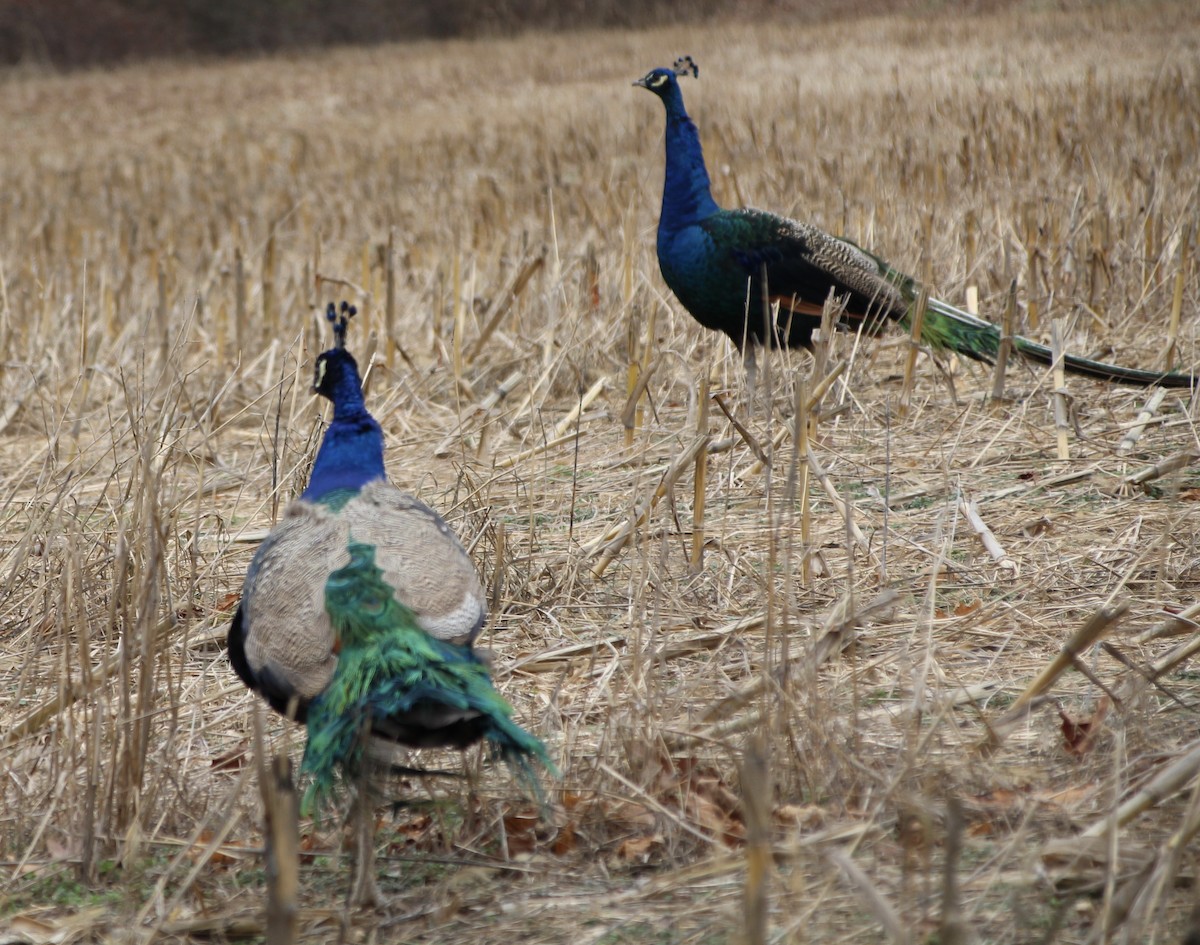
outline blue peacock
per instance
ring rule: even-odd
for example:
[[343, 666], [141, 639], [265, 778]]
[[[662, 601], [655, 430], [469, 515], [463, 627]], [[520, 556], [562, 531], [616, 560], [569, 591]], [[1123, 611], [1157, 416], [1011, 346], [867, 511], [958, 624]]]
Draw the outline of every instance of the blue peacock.
[[[442, 517], [385, 479], [382, 428], [365, 407], [357, 363], [345, 346], [347, 327], [356, 309], [343, 302], [339, 313], [331, 302], [326, 313], [335, 334], [334, 347], [317, 356], [313, 390], [333, 403], [333, 417], [322, 439], [308, 485], [254, 554], [228, 635], [229, 658], [238, 676], [276, 710], [307, 725], [307, 742], [301, 769], [310, 779], [301, 806], [306, 814], [319, 814], [347, 785], [366, 774], [368, 734], [412, 747], [465, 747], [482, 739], [538, 793], [537, 767], [555, 770], [543, 744], [512, 721], [512, 709], [493, 687], [487, 663], [471, 647], [487, 616], [484, 596], [472, 562]], [[360, 844], [353, 897], [364, 903], [379, 902], [371, 861], [370, 832]]]
[[[669, 68], [655, 68], [633, 83], [655, 93], [666, 107], [665, 175], [656, 249], [663, 278], [680, 302], [702, 326], [725, 333], [744, 356], [752, 382], [756, 348], [763, 347], [811, 348], [813, 332], [820, 324], [823, 307], [831, 292], [845, 300], [843, 324], [875, 335], [891, 320], [908, 327], [920, 288], [914, 280], [848, 240], [835, 237], [814, 226], [754, 208], [722, 209], [713, 199], [697, 128], [686, 112], [678, 79], [684, 75], [698, 76], [698, 66], [686, 55]], [[997, 327], [949, 304], [931, 298], [922, 323], [921, 341], [935, 350], [948, 350], [990, 364], [999, 353], [1000, 335]], [[1191, 387], [1192, 376], [1133, 369], [1068, 355], [1063, 359], [1066, 370], [1114, 382], [1145, 386]], [[1015, 336], [1013, 349], [1037, 362], [1052, 363], [1052, 350], [1028, 339]], [[764, 303], [778, 308], [772, 324], [763, 316]]]

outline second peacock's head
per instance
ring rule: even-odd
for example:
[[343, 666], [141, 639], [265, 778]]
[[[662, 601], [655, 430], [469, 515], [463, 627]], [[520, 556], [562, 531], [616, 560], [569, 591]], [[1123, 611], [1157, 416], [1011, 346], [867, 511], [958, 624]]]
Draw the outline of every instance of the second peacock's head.
[[344, 387], [345, 381], [352, 378], [357, 386], [359, 378], [357, 363], [345, 346], [347, 330], [349, 321], [357, 312], [356, 307], [343, 301], [339, 311], [331, 301], [328, 305], [325, 315], [333, 327], [334, 337], [334, 347], [320, 354], [315, 362], [312, 392], [335, 401], [335, 392]]
[[672, 88], [677, 86], [677, 78], [682, 76], [691, 75], [698, 78], [698, 67], [691, 56], [682, 56], [677, 59], [672, 67], [662, 67], [653, 69], [640, 79], [636, 80], [633, 84], [647, 89], [662, 97]]

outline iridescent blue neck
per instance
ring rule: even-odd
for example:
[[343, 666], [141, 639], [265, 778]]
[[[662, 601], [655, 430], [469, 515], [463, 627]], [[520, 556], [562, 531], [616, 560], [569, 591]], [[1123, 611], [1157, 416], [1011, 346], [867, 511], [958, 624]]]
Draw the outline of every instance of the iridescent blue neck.
[[371, 481], [385, 478], [383, 458], [383, 439], [381, 427], [365, 408], [357, 369], [349, 368], [331, 377], [327, 394], [334, 405], [334, 415], [318, 451], [308, 486], [301, 495], [302, 500], [316, 501], [341, 490], [358, 490]]
[[660, 228], [668, 230], [692, 224], [709, 216], [720, 209], [712, 197], [709, 177], [707, 173], [697, 128], [686, 112], [679, 86], [673, 82], [661, 96], [666, 109], [666, 125], [665, 140], [666, 162]]

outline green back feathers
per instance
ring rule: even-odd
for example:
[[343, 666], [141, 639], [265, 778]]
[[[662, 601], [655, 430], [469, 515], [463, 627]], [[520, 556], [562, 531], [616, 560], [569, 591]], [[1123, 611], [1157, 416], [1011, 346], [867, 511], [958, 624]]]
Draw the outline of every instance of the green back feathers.
[[351, 558], [348, 564], [330, 574], [325, 585], [326, 608], [338, 631], [342, 650], [365, 645], [398, 634], [412, 637], [411, 644], [425, 636], [416, 625], [412, 612], [395, 599], [394, 590], [383, 580], [383, 571], [375, 564], [375, 547], [352, 540], [347, 549]]
[[336, 489], [321, 496], [318, 502], [333, 512], [339, 512], [353, 499], [359, 495], [359, 490], [353, 489]]
[[308, 716], [308, 743], [302, 768], [314, 778], [304, 797], [304, 813], [313, 813], [335, 796], [338, 782], [362, 775], [366, 731], [394, 727], [408, 731], [422, 727], [450, 733], [445, 740], [431, 739], [428, 744], [464, 744], [481, 736], [536, 789], [538, 779], [528, 759], [535, 759], [549, 771], [555, 770], [542, 743], [511, 721], [512, 709], [492, 686], [488, 668], [468, 646], [460, 646], [431, 637], [419, 628], [412, 613], [398, 601], [375, 561], [375, 547], [353, 540], [348, 547], [350, 562], [330, 574], [325, 585], [325, 604], [339, 641], [338, 667], [328, 687], [313, 703]]

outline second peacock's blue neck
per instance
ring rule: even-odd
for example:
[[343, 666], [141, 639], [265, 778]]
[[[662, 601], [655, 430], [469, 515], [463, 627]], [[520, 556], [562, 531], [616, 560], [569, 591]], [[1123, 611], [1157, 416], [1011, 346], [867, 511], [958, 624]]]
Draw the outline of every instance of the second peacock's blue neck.
[[698, 130], [686, 112], [678, 85], [673, 83], [662, 97], [666, 110], [665, 152], [666, 161], [660, 229], [670, 230], [693, 224], [717, 212], [720, 208], [712, 198], [710, 182], [705, 165]]
[[334, 416], [325, 433], [317, 454], [308, 486], [301, 495], [303, 500], [316, 501], [333, 499], [335, 493], [356, 492], [369, 482], [385, 478], [383, 458], [383, 439], [381, 427], [365, 408], [357, 371], [345, 370], [333, 381], [330, 400], [334, 403]]

